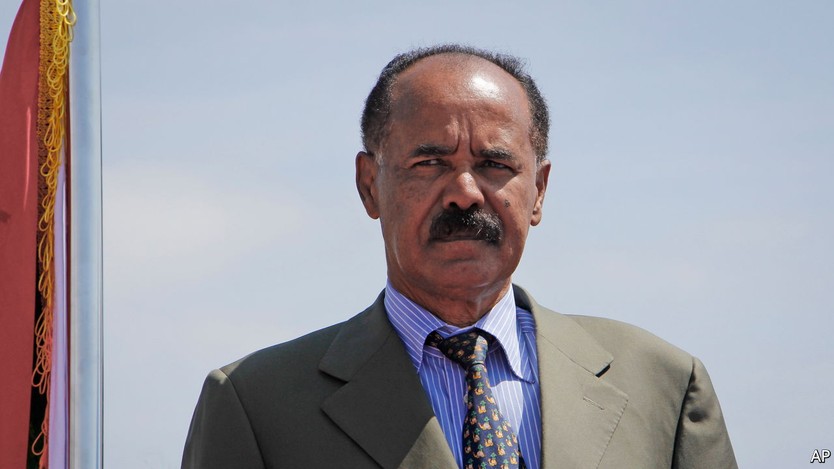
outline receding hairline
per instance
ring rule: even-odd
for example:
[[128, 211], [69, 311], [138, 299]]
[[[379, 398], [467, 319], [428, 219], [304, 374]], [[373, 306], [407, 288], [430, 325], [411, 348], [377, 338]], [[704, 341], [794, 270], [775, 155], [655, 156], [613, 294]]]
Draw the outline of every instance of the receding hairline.
[[[402, 70], [393, 78], [390, 87], [389, 115], [382, 130], [378, 144], [381, 147], [396, 119], [393, 111], [400, 100], [408, 94], [408, 90], [413, 88], [415, 68], [427, 66], [426, 62], [436, 62], [433, 67], [439, 67], [440, 71], [447, 70], [460, 71], [465, 67], [471, 70], [485, 69], [492, 73], [496, 71], [503, 76], [505, 84], [512, 83], [522, 100], [528, 120], [529, 132], [534, 132], [533, 114], [527, 91], [519, 80], [505, 69], [491, 61], [479, 56], [455, 51], [451, 51], [432, 55], [418, 59]], [[419, 73], [436, 73], [437, 69], [428, 69]], [[404, 88], [409, 82], [412, 86]]]
[[399, 84], [400, 76], [425, 60], [434, 57], [441, 66], [455, 66], [465, 62], [478, 63], [475, 59], [480, 59], [496, 66], [509, 75], [520, 85], [527, 99], [532, 122], [530, 136], [538, 162], [546, 161], [550, 122], [547, 102], [532, 77], [527, 71], [523, 60], [515, 56], [459, 44], [440, 44], [435, 46], [414, 49], [397, 55], [383, 68], [375, 84], [366, 98], [361, 120], [361, 133], [363, 145], [367, 153], [373, 154], [389, 130], [392, 96], [395, 85]]
[[[484, 58], [477, 56], [460, 52], [445, 52], [421, 58], [399, 72], [392, 80], [390, 89], [391, 106], [399, 96], [398, 89], [401, 88], [400, 83], [403, 78], [408, 78], [409, 75], [415, 73], [414, 69], [420, 66], [426, 66], [426, 62], [438, 62], [437, 66], [443, 69], [460, 70], [461, 65], [472, 68], [483, 67], [497, 71], [511, 82], [515, 84], [524, 97], [527, 98], [527, 92], [521, 82], [515, 77], [500, 66]], [[528, 111], [530, 111], [530, 105], [528, 101], [527, 106]]]

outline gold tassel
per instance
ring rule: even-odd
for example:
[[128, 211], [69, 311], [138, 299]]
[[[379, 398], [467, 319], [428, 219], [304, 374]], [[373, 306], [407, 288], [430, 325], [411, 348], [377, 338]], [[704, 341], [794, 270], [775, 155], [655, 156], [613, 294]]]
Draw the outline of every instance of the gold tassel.
[[39, 459], [39, 467], [46, 468], [48, 464], [48, 434], [49, 408], [48, 403], [51, 368], [53, 321], [53, 290], [55, 275], [53, 268], [55, 203], [62, 149], [65, 139], [67, 108], [67, 75], [69, 56], [69, 44], [72, 39], [72, 27], [77, 21], [70, 0], [40, 0], [40, 44], [38, 96], [38, 148], [40, 167], [40, 187], [41, 203], [38, 227], [38, 251], [39, 275], [37, 287], [39, 292], [41, 309], [35, 324], [35, 340], [36, 354], [32, 384], [47, 400], [46, 410], [39, 434], [33, 442], [32, 451]]

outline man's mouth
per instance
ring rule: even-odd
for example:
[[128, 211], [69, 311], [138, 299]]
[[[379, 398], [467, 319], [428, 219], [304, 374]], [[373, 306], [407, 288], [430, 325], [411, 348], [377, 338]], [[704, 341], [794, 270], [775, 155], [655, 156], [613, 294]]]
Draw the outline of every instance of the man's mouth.
[[468, 229], [464, 230], [450, 231], [433, 238], [433, 240], [441, 242], [461, 241], [465, 240], [488, 241], [492, 241], [493, 238], [481, 230], [475, 230]]

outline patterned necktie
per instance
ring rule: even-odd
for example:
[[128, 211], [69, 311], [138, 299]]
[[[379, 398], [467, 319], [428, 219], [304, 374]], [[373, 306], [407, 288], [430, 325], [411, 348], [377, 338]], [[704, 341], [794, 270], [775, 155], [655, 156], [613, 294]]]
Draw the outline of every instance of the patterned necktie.
[[500, 412], [492, 394], [485, 364], [489, 343], [487, 334], [477, 329], [444, 339], [435, 331], [427, 339], [428, 344], [436, 347], [449, 358], [459, 364], [466, 370], [467, 394], [466, 401], [467, 413], [464, 419], [462, 433], [464, 469], [526, 469], [520, 454], [517, 437], [509, 423]]

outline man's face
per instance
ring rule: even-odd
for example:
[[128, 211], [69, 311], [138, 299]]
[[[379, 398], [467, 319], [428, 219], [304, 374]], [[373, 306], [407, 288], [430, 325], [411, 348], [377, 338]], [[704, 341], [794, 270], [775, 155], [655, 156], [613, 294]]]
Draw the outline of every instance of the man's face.
[[398, 290], [415, 300], [426, 294], [457, 298], [506, 290], [522, 254], [529, 226], [539, 224], [550, 162], [537, 163], [530, 138], [531, 118], [527, 97], [521, 85], [510, 75], [488, 61], [451, 55], [438, 55], [421, 60], [402, 73], [394, 86], [392, 107], [387, 132], [375, 156], [360, 153], [357, 157], [357, 183], [368, 214], [380, 219], [385, 245], [389, 279]]

